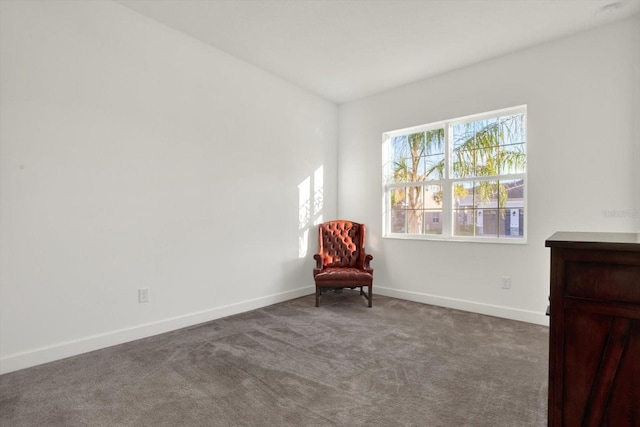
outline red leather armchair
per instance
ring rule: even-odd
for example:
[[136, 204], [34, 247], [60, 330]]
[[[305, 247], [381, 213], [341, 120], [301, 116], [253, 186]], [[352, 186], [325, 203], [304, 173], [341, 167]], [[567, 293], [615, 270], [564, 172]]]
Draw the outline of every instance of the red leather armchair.
[[[321, 293], [325, 290], [339, 288], [360, 288], [360, 294], [368, 300], [368, 307], [372, 307], [373, 269], [368, 266], [373, 257], [365, 252], [365, 237], [366, 229], [365, 225], [345, 220], [334, 220], [319, 225], [319, 252], [313, 256], [317, 264], [313, 272], [316, 288], [316, 307], [318, 307]], [[363, 287], [368, 287], [368, 295], [363, 292]]]

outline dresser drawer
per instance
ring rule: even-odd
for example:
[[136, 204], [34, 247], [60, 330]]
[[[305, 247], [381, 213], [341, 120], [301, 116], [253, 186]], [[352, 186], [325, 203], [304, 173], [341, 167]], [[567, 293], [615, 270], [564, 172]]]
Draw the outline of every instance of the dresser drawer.
[[640, 266], [636, 265], [610, 264], [591, 262], [567, 261], [565, 265], [564, 275], [565, 279], [565, 295], [568, 296], [626, 303], [640, 303]]

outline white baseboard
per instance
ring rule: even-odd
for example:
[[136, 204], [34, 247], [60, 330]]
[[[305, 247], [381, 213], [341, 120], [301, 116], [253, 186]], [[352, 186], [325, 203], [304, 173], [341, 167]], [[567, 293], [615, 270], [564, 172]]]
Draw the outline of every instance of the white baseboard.
[[306, 287], [219, 307], [128, 328], [82, 338], [7, 356], [0, 360], [0, 374], [6, 373], [38, 365], [135, 340], [148, 337], [248, 311], [311, 294], [316, 291], [313, 286]]
[[467, 300], [445, 297], [410, 291], [374, 286], [375, 293], [386, 296], [417, 302], [461, 310], [475, 313], [521, 321], [540, 325], [549, 326], [549, 319], [543, 311], [537, 312], [509, 307], [476, 302]]

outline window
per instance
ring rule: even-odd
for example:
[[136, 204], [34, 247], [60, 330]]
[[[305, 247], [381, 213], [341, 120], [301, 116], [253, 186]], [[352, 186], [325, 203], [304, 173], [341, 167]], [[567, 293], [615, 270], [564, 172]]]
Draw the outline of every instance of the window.
[[526, 233], [526, 106], [523, 106], [383, 133], [384, 236], [389, 237], [453, 240], [525, 242]]

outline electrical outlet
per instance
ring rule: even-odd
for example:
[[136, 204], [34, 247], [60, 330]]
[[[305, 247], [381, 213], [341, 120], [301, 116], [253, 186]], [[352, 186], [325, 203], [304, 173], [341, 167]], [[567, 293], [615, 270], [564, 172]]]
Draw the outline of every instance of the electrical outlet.
[[149, 289], [147, 288], [142, 288], [138, 289], [138, 295], [139, 303], [145, 303], [149, 302]]
[[502, 289], [508, 290], [511, 289], [511, 277], [507, 276], [503, 276], [502, 279]]

